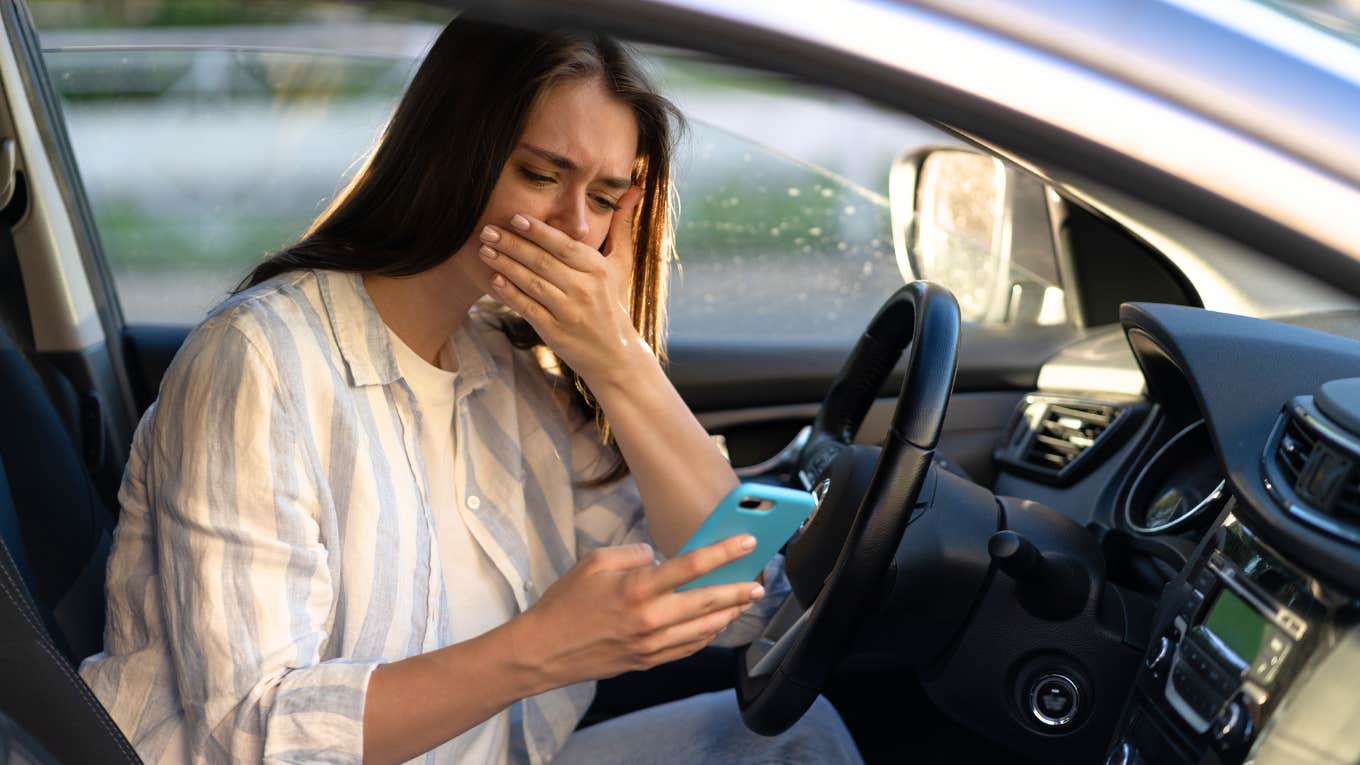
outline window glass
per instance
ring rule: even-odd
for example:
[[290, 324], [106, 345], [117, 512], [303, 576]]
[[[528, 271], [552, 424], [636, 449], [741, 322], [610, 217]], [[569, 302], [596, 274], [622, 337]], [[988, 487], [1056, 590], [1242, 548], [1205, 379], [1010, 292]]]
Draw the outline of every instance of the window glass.
[[127, 320], [131, 323], [194, 323], [266, 254], [296, 239], [349, 175], [378, 134], [404, 88], [413, 65], [410, 59], [252, 50], [130, 49], [51, 50], [45, 55], [49, 73], [60, 92], [70, 138]]
[[759, 145], [704, 125], [695, 127], [689, 171], [679, 173], [678, 186], [683, 210], [676, 236], [681, 265], [674, 277], [670, 304], [672, 333], [681, 337], [855, 337], [879, 305], [904, 281], [897, 269], [890, 237], [888, 208], [883, 197], [824, 170], [794, 162]]
[[905, 282], [894, 253], [887, 187], [892, 160], [904, 147], [950, 140], [919, 122], [875, 107], [861, 100], [784, 78], [677, 54], [654, 61], [662, 89], [690, 119], [691, 131], [676, 172], [682, 208], [677, 237], [681, 266], [672, 287], [671, 322], [673, 336], [742, 339], [854, 340], [883, 301]]

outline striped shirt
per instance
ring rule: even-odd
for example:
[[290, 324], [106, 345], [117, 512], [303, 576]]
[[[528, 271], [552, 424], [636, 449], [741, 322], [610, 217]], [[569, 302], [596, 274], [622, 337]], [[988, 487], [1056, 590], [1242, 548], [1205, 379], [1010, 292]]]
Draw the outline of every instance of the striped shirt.
[[[303, 270], [273, 279], [223, 302], [189, 337], [162, 381], [160, 396], [139, 424], [119, 497], [122, 510], [107, 575], [108, 611], [104, 652], [85, 660], [80, 672], [147, 762], [361, 762], [366, 685], [375, 666], [449, 645], [460, 615], [450, 609], [421, 444], [422, 418], [397, 362], [388, 332], [356, 274]], [[640, 495], [631, 477], [599, 488], [579, 487], [579, 479], [598, 475], [608, 458], [592, 425], [570, 417], [532, 352], [515, 350], [490, 318], [475, 308], [452, 339], [460, 365], [454, 382], [455, 463], [468, 529], [511, 590], [520, 613], [578, 559], [596, 547], [648, 540]], [[593, 681], [552, 690], [517, 703], [512, 718], [533, 765], [552, 759], [594, 698]], [[723, 645], [749, 641], [788, 590], [777, 560], [767, 570], [767, 596], [719, 637]], [[452, 761], [448, 743], [424, 756], [427, 764]]]

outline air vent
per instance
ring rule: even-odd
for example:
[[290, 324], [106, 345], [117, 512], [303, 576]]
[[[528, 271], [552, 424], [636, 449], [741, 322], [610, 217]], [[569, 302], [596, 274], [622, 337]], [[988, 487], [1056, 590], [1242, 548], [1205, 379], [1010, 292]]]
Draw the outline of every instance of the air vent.
[[1056, 402], [1047, 404], [1034, 430], [1034, 436], [1022, 459], [1026, 462], [1046, 469], [1061, 470], [1093, 446], [1119, 415], [1121, 410], [1115, 406]]
[[1276, 454], [1276, 461], [1288, 485], [1292, 488], [1297, 485], [1316, 446], [1316, 438], [1301, 427], [1297, 420], [1289, 417]]
[[1267, 454], [1274, 494], [1281, 504], [1299, 518], [1336, 535], [1360, 542], [1360, 443], [1330, 422], [1314, 405], [1312, 397], [1298, 397], [1288, 406]]
[[1006, 439], [995, 453], [997, 460], [1022, 473], [1052, 483], [1068, 483], [1096, 462], [1093, 455], [1115, 441], [1115, 431], [1122, 430], [1135, 411], [1143, 411], [1146, 406], [1134, 401], [1116, 403], [1048, 396], [1032, 395], [1026, 397]]

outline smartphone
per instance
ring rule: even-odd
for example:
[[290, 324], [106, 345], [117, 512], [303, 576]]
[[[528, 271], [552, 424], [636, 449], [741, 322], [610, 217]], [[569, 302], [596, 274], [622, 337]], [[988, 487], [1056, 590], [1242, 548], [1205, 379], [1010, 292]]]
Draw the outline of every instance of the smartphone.
[[754, 580], [773, 557], [815, 508], [815, 500], [809, 492], [759, 483], [743, 483], [728, 493], [680, 550], [676, 556], [742, 533], [752, 534], [757, 540], [756, 548], [746, 555], [677, 588], [681, 591], [699, 587]]

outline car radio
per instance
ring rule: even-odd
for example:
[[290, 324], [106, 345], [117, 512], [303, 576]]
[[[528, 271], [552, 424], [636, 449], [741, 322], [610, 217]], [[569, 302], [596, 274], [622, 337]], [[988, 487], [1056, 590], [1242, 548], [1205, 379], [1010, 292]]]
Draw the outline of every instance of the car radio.
[[1237, 567], [1216, 551], [1195, 577], [1194, 590], [1175, 619], [1173, 635], [1181, 635], [1170, 658], [1168, 676], [1164, 692], [1164, 698], [1194, 732], [1209, 734], [1228, 749], [1248, 744], [1254, 733], [1252, 725], [1286, 662], [1308, 630], [1304, 619], [1255, 589]]
[[1211, 536], [1218, 537], [1190, 567], [1186, 580], [1173, 585], [1181, 592], [1165, 626], [1151, 647], [1109, 761], [1114, 762], [1200, 763], [1212, 751], [1214, 762], [1241, 763], [1264, 722], [1310, 652], [1312, 620], [1322, 610], [1309, 591], [1309, 580], [1283, 564], [1230, 515]]

